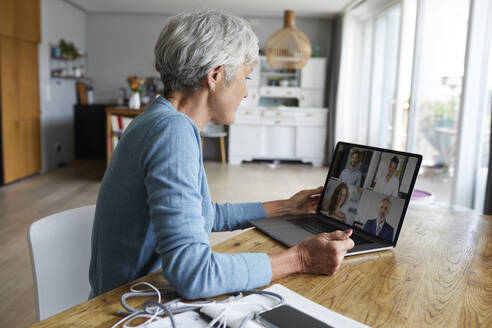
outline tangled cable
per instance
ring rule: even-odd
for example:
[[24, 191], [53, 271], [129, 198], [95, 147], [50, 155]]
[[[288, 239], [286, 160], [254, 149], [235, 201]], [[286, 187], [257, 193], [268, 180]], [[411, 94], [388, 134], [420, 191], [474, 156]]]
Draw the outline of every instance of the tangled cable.
[[[218, 315], [211, 320], [207, 328], [213, 327], [217, 323], [219, 328], [227, 328], [227, 312], [235, 306], [249, 304], [257, 305], [261, 308], [260, 311], [247, 315], [240, 323], [239, 328], [244, 328], [248, 321], [256, 318], [261, 310], [268, 310], [264, 305], [248, 302], [233, 303], [243, 297], [243, 293], [238, 293], [223, 300], [217, 301], [183, 303], [181, 299], [178, 298], [168, 302], [161, 303], [162, 298], [161, 293], [158, 288], [147, 282], [140, 282], [130, 286], [130, 292], [123, 294], [121, 298], [121, 304], [126, 311], [116, 311], [117, 314], [125, 317], [111, 327], [115, 328], [123, 324], [123, 328], [134, 328], [143, 327], [155, 321], [164, 320], [163, 316], [168, 315], [172, 328], [177, 328], [174, 316], [176, 314], [199, 309], [207, 305], [219, 303], [229, 303]], [[148, 301], [143, 304], [143, 308], [139, 310], [132, 307], [127, 304], [126, 299], [133, 297], [145, 297], [157, 295], [157, 301]], [[274, 306], [282, 305], [284, 301], [283, 296], [272, 292], [254, 289], [245, 293], [252, 294], [268, 295], [277, 298], [280, 302]], [[130, 326], [135, 319], [147, 318], [148, 320], [137, 326]], [[151, 289], [136, 289], [136, 287], [144, 285]], [[171, 289], [163, 289], [168, 291]]]

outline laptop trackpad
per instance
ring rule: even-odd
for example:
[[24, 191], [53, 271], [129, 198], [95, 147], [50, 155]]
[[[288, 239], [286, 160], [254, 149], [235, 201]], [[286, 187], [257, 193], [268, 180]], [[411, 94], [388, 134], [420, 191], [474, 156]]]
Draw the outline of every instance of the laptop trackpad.
[[272, 237], [277, 240], [290, 247], [297, 245], [301, 242], [306, 238], [314, 236], [313, 234], [301, 228], [297, 227], [292, 224], [286, 224], [281, 226], [271, 227], [265, 227], [263, 230]]

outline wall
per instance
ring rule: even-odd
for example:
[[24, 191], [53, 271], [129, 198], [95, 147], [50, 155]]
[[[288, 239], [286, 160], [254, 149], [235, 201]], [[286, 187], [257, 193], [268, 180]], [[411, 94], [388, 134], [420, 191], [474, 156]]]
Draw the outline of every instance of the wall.
[[[86, 16], [85, 12], [61, 0], [41, 0], [41, 43], [39, 47], [40, 98], [41, 104], [41, 134], [43, 171], [53, 168], [61, 164], [70, 162], [74, 157], [73, 106], [76, 102], [75, 80], [54, 79], [50, 79], [50, 44], [57, 44], [61, 38], [72, 42], [82, 50], [86, 50]], [[61, 147], [57, 150], [57, 144]]]
[[[153, 67], [153, 49], [166, 15], [134, 14], [88, 13], [87, 18], [87, 41], [88, 63], [88, 76], [94, 80], [95, 102], [115, 102], [118, 96], [119, 89], [126, 86], [125, 80], [128, 75], [133, 74], [144, 76], [158, 76]], [[327, 19], [297, 19], [296, 26], [307, 35], [313, 46], [320, 45], [320, 56], [328, 56], [331, 30], [331, 21]], [[251, 24], [259, 39], [260, 48], [264, 47], [270, 35], [283, 26], [283, 18], [249, 18]]]

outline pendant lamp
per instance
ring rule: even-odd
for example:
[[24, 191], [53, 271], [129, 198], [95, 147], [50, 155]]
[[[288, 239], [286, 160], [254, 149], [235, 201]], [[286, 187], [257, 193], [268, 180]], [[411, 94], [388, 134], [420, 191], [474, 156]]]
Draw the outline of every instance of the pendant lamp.
[[284, 28], [278, 31], [271, 36], [268, 41], [265, 48], [265, 53], [270, 66], [275, 69], [300, 69], [305, 65], [311, 56], [311, 45], [309, 40], [303, 32], [295, 28], [295, 12], [292, 10], [285, 10], [284, 15]]

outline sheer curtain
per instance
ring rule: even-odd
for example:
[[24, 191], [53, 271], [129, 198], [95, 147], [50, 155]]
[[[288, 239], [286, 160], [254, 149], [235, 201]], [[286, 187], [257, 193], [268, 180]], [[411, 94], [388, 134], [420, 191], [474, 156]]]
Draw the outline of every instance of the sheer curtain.
[[[488, 175], [486, 189], [486, 193], [484, 205], [484, 214], [488, 215], [492, 215], [492, 136], [490, 139], [489, 163], [488, 170]], [[491, 121], [491, 137], [492, 135], [492, 119]], [[492, 109], [491, 107], [491, 111], [492, 113]], [[492, 99], [491, 102], [492, 104]]]
[[327, 103], [329, 111], [328, 115], [325, 160], [328, 165], [331, 161], [335, 145], [335, 129], [337, 105], [338, 90], [340, 67], [342, 35], [343, 15], [338, 15], [333, 20], [331, 41], [330, 60], [328, 68], [328, 80], [326, 93], [327, 97], [326, 103]]

